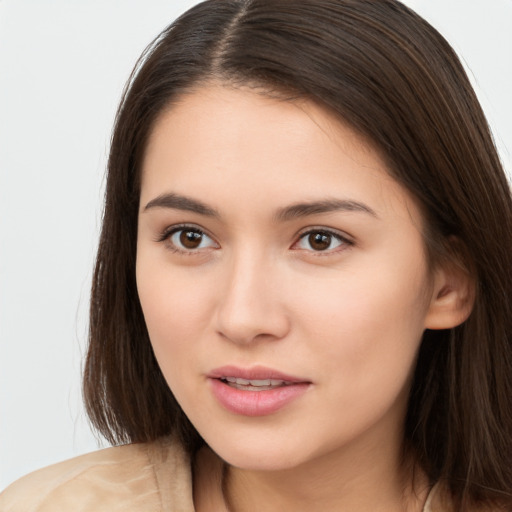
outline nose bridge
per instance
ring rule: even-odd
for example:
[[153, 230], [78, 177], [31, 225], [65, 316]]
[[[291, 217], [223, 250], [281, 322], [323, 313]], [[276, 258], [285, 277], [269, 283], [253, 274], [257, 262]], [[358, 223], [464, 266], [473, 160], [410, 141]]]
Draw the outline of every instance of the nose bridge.
[[258, 250], [247, 246], [233, 253], [230, 261], [226, 263], [225, 280], [218, 306], [218, 331], [227, 338], [238, 343], [247, 343], [257, 338], [282, 338], [288, 330], [288, 322], [279, 291], [278, 270], [275, 263], [263, 250]]

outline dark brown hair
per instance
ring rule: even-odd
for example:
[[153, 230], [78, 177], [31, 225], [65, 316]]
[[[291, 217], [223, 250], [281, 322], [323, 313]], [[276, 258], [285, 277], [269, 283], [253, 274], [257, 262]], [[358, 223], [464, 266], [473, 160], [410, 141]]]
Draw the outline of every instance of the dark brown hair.
[[93, 424], [111, 443], [144, 442], [173, 433], [192, 451], [201, 443], [200, 437], [178, 406], [160, 371], [153, 354], [137, 294], [135, 267], [140, 164], [146, 143], [157, 116], [183, 93], [211, 80], [309, 99], [321, 104], [370, 141], [387, 162], [389, 172], [415, 196], [426, 215], [426, 244], [433, 260], [450, 257], [449, 240], [456, 239], [475, 281], [475, 305], [467, 322], [452, 330], [426, 332], [420, 349], [405, 426], [405, 441], [432, 482], [443, 480], [462, 511], [476, 503], [497, 500], [512, 508], [512, 197], [485, 118], [459, 60], [444, 38], [419, 16], [395, 0], [211, 0], [193, 7], [162, 33], [142, 55], [128, 83], [117, 114], [109, 158], [104, 219], [93, 282], [90, 316], [90, 342], [84, 377], [85, 403]]

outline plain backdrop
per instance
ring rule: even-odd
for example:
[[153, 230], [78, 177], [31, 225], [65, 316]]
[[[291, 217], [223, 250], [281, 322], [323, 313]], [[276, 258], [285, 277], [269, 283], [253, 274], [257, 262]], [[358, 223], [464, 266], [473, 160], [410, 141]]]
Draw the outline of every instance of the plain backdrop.
[[[182, 0], [0, 0], [0, 489], [26, 472], [101, 446], [90, 430], [81, 405], [80, 376], [87, 333], [87, 311], [90, 279], [101, 216], [105, 164], [112, 122], [121, 90], [138, 55], [151, 40], [179, 14], [197, 2]], [[409, 0], [404, 2], [418, 11], [446, 36], [464, 61], [491, 124], [500, 153], [509, 174], [512, 170], [512, 0]]]

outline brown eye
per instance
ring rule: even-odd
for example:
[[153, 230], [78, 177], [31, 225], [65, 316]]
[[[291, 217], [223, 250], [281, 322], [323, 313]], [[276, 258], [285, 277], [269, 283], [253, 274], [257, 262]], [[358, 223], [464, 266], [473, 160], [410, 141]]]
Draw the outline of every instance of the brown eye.
[[318, 232], [316, 233], [312, 233], [308, 235], [308, 242], [311, 248], [317, 251], [322, 251], [330, 248], [332, 237], [330, 234]]
[[184, 247], [188, 249], [196, 249], [200, 246], [203, 236], [203, 234], [197, 231], [185, 230], [181, 230], [179, 236], [180, 244]]
[[293, 248], [296, 248], [313, 252], [333, 252], [340, 247], [353, 245], [351, 242], [340, 234], [337, 233], [319, 229], [320, 230], [312, 230], [303, 234], [297, 243]]
[[175, 249], [177, 251], [193, 253], [203, 249], [218, 248], [218, 246], [213, 239], [199, 229], [191, 227], [185, 227], [183, 228], [176, 228], [169, 234], [163, 236], [162, 241], [167, 239]]

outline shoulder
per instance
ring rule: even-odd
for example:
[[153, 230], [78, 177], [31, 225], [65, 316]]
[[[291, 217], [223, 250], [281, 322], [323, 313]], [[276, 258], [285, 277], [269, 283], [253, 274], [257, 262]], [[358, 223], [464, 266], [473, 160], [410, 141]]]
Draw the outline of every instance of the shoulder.
[[[186, 479], [191, 469], [182, 467], [189, 464], [181, 448], [174, 443], [160, 441], [152, 444], [133, 444], [104, 449], [61, 462], [34, 472], [16, 481], [0, 494], [0, 511], [5, 512], [83, 512], [146, 511], [157, 512], [163, 509], [159, 482], [162, 478], [162, 472], [168, 472], [180, 480]], [[175, 484], [187, 488], [187, 481]]]

